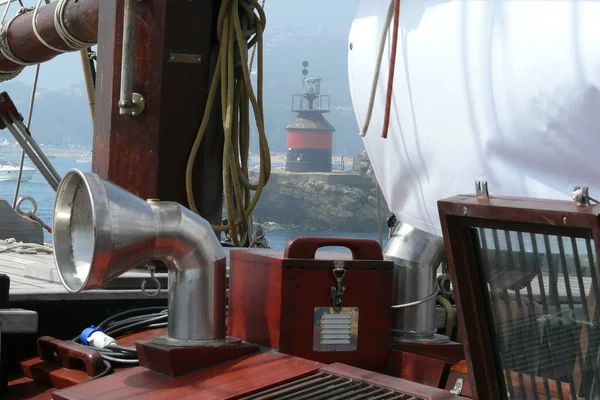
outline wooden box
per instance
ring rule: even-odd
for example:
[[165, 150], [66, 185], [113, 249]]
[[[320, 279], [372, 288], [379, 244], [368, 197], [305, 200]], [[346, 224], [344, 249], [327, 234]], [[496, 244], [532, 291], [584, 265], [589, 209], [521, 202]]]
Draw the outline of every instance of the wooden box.
[[[231, 250], [230, 259], [228, 335], [291, 355], [325, 363], [340, 362], [371, 370], [383, 370], [386, 364], [390, 341], [393, 262], [383, 261], [381, 248], [376, 241], [361, 239], [313, 238], [297, 238], [289, 243], [285, 251], [263, 250]], [[334, 308], [334, 298], [338, 291], [338, 284], [334, 275], [334, 268], [338, 277], [344, 276], [340, 285], [343, 292], [342, 308], [338, 313]], [[351, 249], [352, 255], [344, 253], [316, 253], [319, 248], [332, 246]]]

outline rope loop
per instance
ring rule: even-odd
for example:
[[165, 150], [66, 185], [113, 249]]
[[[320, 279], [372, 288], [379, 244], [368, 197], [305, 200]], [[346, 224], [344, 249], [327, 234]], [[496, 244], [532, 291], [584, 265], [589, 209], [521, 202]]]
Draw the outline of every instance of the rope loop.
[[7, 32], [12, 22], [18, 17], [23, 14], [34, 10], [34, 7], [23, 7], [24, 5], [5, 25], [3, 21], [0, 27], [0, 51], [4, 56], [7, 59], [15, 64], [19, 65], [23, 67], [39, 64], [36, 62], [29, 62], [21, 59], [16, 56], [12, 51], [8, 43], [8, 36]]
[[[200, 145], [206, 132], [217, 90], [220, 90], [223, 127], [225, 137], [223, 155], [223, 178], [224, 200], [228, 223], [224, 225], [213, 225], [213, 229], [220, 232], [229, 231], [234, 245], [239, 246], [251, 238], [251, 224], [248, 219], [256, 205], [264, 187], [269, 180], [271, 168], [270, 152], [265, 132], [263, 106], [263, 33], [266, 23], [266, 19], [263, 8], [256, 0], [225, 0], [221, 3], [217, 23], [217, 39], [220, 45], [215, 70], [201, 124], [190, 154], [186, 170], [186, 189], [189, 206], [192, 211], [198, 213], [193, 191], [193, 170]], [[259, 138], [260, 162], [258, 183], [250, 182], [248, 165], [250, 140], [250, 105], [254, 116]], [[248, 50], [256, 45], [257, 64], [256, 79], [256, 96], [252, 87], [248, 57]], [[251, 191], [255, 192], [253, 197]]]

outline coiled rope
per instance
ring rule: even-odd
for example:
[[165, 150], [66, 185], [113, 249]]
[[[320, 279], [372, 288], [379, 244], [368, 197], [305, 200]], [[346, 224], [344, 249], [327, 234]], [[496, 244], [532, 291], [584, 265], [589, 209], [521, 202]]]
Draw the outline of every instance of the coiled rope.
[[[224, 134], [223, 167], [223, 191], [228, 224], [212, 226], [215, 231], [229, 231], [234, 245], [239, 246], [247, 241], [250, 228], [249, 217], [256, 205], [263, 189], [270, 177], [271, 165], [270, 153], [265, 133], [263, 107], [263, 33], [266, 22], [265, 12], [257, 0], [223, 0], [219, 11], [217, 27], [217, 39], [220, 45], [217, 62], [201, 124], [189, 157], [186, 170], [186, 189], [188, 202], [191, 210], [198, 213], [193, 193], [193, 168], [199, 148], [206, 131], [217, 89], [220, 87], [222, 114]], [[259, 137], [260, 165], [258, 183], [250, 183], [248, 166], [250, 138], [250, 116], [249, 103], [252, 107]], [[251, 84], [247, 50], [256, 45], [257, 63], [257, 95], [255, 95]], [[248, 20], [248, 28], [242, 29], [240, 9]], [[254, 197], [250, 192], [255, 190]]]
[[15, 252], [21, 254], [36, 254], [40, 253], [53, 254], [53, 247], [50, 245], [45, 245], [33, 243], [28, 243], [18, 242], [13, 238], [8, 238], [10, 239], [0, 240], [0, 253]]

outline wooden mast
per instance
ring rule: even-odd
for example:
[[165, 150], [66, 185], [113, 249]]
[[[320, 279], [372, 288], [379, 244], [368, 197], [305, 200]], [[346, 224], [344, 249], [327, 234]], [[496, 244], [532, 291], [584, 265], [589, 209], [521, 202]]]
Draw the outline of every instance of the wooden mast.
[[[98, 61], [93, 162], [93, 171], [143, 198], [158, 198], [164, 201], [177, 201], [186, 207], [185, 174], [187, 160], [199, 127], [206, 102], [213, 68], [216, 45], [214, 24], [220, 0], [206, 0], [171, 1], [163, 0], [141, 1], [137, 3], [133, 91], [144, 96], [145, 110], [140, 116], [120, 115], [119, 104], [124, 2], [119, 0], [102, 0], [100, 4], [98, 34]], [[207, 134], [200, 149], [194, 173], [196, 197], [200, 214], [214, 224], [220, 224], [222, 216], [222, 165], [223, 139], [220, 102], [217, 98]]]

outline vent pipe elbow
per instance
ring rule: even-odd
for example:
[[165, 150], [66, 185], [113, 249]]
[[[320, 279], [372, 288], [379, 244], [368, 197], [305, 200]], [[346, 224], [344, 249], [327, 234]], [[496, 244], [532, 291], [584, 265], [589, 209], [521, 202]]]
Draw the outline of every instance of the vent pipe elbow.
[[226, 336], [226, 265], [224, 252], [210, 224], [204, 219], [177, 203], [152, 201], [148, 203], [154, 212], [157, 229], [153, 259], [164, 261], [168, 268], [169, 300], [169, 339], [180, 341], [198, 341], [223, 340]]
[[[384, 258], [394, 262], [394, 276], [393, 289], [394, 303], [398, 308], [393, 309], [392, 334], [394, 339], [402, 341], [432, 341], [438, 339], [444, 341], [448, 338], [436, 335], [435, 314], [436, 295], [439, 289], [436, 277], [436, 271], [441, 262], [446, 258], [443, 239], [412, 227], [400, 221], [395, 228], [388, 244], [384, 252]], [[411, 305], [406, 307], [402, 305]]]
[[225, 339], [226, 269], [224, 252], [208, 221], [175, 202], [145, 201], [120, 187], [102, 179], [97, 174], [71, 170], [65, 175], [57, 191], [53, 223], [54, 227], [53, 242], [55, 250], [54, 255], [60, 279], [67, 290], [73, 293], [101, 287], [134, 267], [144, 265], [154, 260], [164, 261], [168, 268], [169, 296], [169, 334], [166, 339], [179, 345], [208, 341], [220, 341]]

